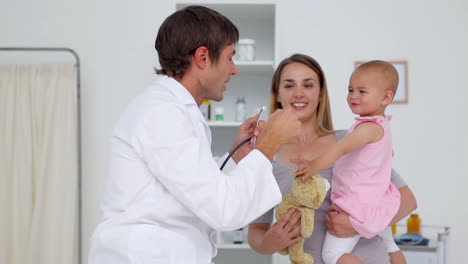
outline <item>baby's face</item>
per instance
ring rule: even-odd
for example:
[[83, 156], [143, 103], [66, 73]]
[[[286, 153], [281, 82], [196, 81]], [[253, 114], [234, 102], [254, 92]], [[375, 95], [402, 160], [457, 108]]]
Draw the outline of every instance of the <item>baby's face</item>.
[[386, 81], [379, 72], [372, 69], [361, 69], [356, 71], [351, 75], [349, 83], [347, 101], [349, 106], [353, 113], [362, 116], [384, 115], [386, 105], [383, 102], [385, 92], [387, 85]]

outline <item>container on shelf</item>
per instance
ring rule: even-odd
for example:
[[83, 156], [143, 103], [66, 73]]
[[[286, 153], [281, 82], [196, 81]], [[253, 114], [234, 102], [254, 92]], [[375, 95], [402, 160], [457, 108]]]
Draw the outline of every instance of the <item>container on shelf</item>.
[[222, 107], [216, 107], [215, 110], [215, 120], [218, 121], [224, 121], [224, 108]]
[[396, 224], [392, 224], [391, 227], [391, 231], [393, 236], [397, 234], [397, 225]]
[[205, 101], [204, 99], [201, 106], [200, 104], [200, 109], [206, 121], [211, 121], [211, 103], [210, 101], [205, 99]]
[[255, 60], [255, 41], [254, 39], [242, 38], [244, 39], [239, 39], [236, 52], [236, 56], [237, 60], [242, 61], [251, 61]]
[[216, 231], [216, 243], [219, 244], [223, 244], [224, 242], [223, 236], [223, 232], [221, 231]]
[[244, 122], [247, 116], [246, 103], [246, 102], [244, 97], [237, 97], [236, 103], [235, 121], [238, 122]]
[[418, 215], [419, 214], [411, 214], [409, 218], [407, 220], [407, 232], [410, 233], [415, 233], [420, 234], [420, 226], [421, 220]]
[[233, 243], [238, 244], [242, 244], [243, 242], [243, 228], [240, 228], [240, 229], [233, 231]]

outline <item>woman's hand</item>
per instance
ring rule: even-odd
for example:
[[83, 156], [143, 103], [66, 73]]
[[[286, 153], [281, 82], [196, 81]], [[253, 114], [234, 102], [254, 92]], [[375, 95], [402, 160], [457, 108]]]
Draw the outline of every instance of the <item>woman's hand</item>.
[[249, 228], [249, 242], [251, 247], [258, 252], [265, 254], [271, 254], [297, 243], [303, 239], [300, 233], [301, 224], [300, 219], [301, 213], [294, 209], [292, 207], [286, 214], [275, 223], [271, 225], [266, 231], [257, 229], [255, 227], [263, 224], [251, 224]]
[[329, 212], [326, 218], [326, 222], [328, 230], [332, 235], [339, 237], [350, 237], [354, 236], [358, 234], [352, 226], [350, 222], [349, 215], [337, 206], [333, 204], [328, 208]]

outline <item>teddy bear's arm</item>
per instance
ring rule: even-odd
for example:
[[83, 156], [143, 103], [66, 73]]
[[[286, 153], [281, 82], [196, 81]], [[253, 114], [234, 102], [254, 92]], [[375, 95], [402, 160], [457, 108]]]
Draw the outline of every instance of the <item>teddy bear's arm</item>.
[[306, 208], [302, 208], [300, 209], [301, 213], [301, 232], [302, 236], [306, 238], [311, 236], [314, 226], [314, 221], [315, 211], [314, 209]]

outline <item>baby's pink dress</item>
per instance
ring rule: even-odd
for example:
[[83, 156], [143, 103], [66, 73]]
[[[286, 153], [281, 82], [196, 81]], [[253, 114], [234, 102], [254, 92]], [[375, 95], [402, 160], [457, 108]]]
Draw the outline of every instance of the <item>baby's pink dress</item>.
[[356, 123], [349, 129], [348, 133], [352, 132], [358, 125], [364, 122], [374, 122], [380, 125], [384, 130], [384, 137], [377, 142], [371, 143], [366, 145], [361, 148], [347, 154], [337, 160], [333, 168], [333, 172], [331, 198], [332, 202], [349, 214], [351, 223], [355, 230], [363, 237], [370, 238], [384, 230], [398, 211], [400, 203], [400, 194], [398, 189], [390, 182], [393, 156], [392, 141], [389, 123], [391, 116], [371, 116], [369, 117], [356, 117]]

